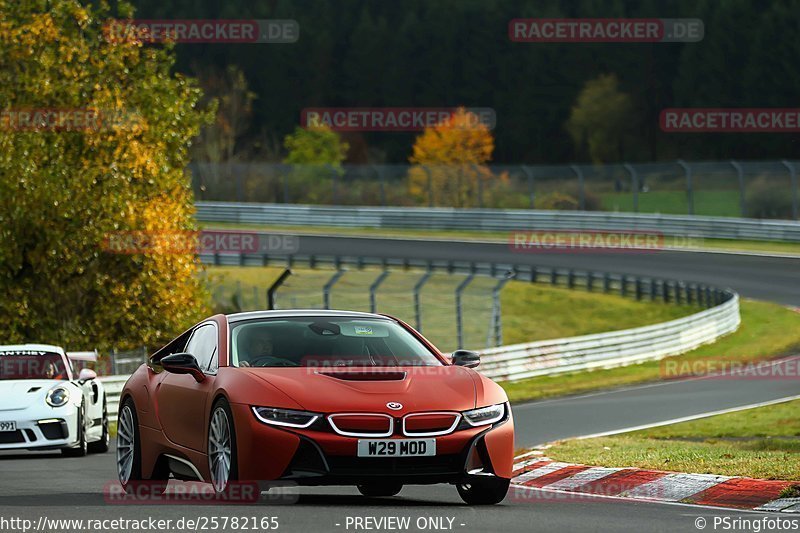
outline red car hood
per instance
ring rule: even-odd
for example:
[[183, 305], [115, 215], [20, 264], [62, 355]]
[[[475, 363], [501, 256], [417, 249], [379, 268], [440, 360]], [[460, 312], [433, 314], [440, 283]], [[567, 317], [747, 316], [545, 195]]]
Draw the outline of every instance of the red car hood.
[[[476, 387], [472, 371], [460, 366], [442, 366], [438, 367], [351, 368], [246, 368], [241, 370], [272, 385], [294, 400], [305, 410], [324, 413], [343, 412], [386, 412], [402, 415], [410, 412], [436, 410], [462, 411], [476, 408]], [[402, 409], [391, 411], [385, 405], [390, 402], [402, 403]]]

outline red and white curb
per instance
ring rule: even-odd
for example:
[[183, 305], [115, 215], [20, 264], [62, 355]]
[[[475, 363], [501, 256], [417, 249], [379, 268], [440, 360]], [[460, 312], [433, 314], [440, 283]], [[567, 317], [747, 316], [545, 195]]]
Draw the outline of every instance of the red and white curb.
[[[513, 472], [512, 486], [519, 488], [530, 488], [552, 491], [561, 495], [560, 499], [569, 500], [598, 496], [713, 506], [752, 510], [800, 513], [800, 498], [780, 498], [781, 491], [797, 482], [765, 480], [704, 474], [689, 474], [631, 468], [613, 468], [597, 467], [553, 461], [534, 452], [518, 457]], [[517, 495], [518, 500], [526, 497]]]

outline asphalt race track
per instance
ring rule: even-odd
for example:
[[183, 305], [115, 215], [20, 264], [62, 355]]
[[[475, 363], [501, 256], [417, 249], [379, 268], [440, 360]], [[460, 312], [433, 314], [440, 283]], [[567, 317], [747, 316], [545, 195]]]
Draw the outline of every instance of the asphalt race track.
[[675, 280], [702, 282], [735, 289], [743, 296], [791, 305], [800, 305], [800, 258], [763, 256], [759, 255], [676, 251], [583, 253], [577, 251], [562, 253], [553, 252], [519, 253], [511, 250], [507, 244], [447, 240], [318, 236], [299, 235], [299, 254], [334, 255], [362, 255], [372, 257], [487, 262], [534, 265], [546, 267], [560, 267], [657, 277]]
[[[452, 486], [406, 487], [397, 498], [366, 499], [350, 488], [302, 488], [296, 503], [287, 505], [116, 505], [107, 503], [103, 491], [115, 481], [114, 453], [80, 459], [66, 459], [57, 454], [28, 454], [0, 452], [0, 531], [22, 531], [19, 523], [2, 522], [14, 518], [32, 520], [32, 530], [42, 517], [84, 519], [173, 519], [173, 524], [161, 531], [189, 531], [174, 525], [178, 519], [204, 517], [278, 517], [279, 531], [310, 533], [320, 531], [455, 531], [474, 532], [553, 531], [697, 531], [695, 519], [706, 518], [709, 531], [715, 517], [757, 518], [761, 513], [584, 497], [579, 501], [535, 489], [513, 494], [501, 505], [487, 508], [464, 506]], [[594, 269], [708, 282], [733, 288], [745, 296], [800, 306], [800, 259], [728, 254], [668, 252], [641, 254], [519, 254], [510, 252], [506, 245], [496, 244], [301, 236], [300, 253], [351, 255], [354, 250], [369, 256], [507, 262]], [[517, 405], [514, 410], [519, 446], [532, 445], [558, 438], [609, 431], [800, 395], [798, 380], [767, 380], [693, 379]], [[380, 528], [371, 522], [355, 528], [353, 518], [408, 517], [409, 528]], [[43, 531], [71, 531], [75, 529], [44, 526]], [[438, 520], [438, 526], [416, 522], [428, 518]]]

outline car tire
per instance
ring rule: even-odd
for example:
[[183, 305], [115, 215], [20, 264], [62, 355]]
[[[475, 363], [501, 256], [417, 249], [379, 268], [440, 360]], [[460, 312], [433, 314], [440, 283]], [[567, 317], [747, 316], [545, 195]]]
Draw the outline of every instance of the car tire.
[[109, 420], [106, 402], [104, 400], [102, 420], [103, 431], [100, 440], [88, 444], [87, 449], [88, 453], [105, 453], [109, 450], [110, 444], [109, 424]]
[[119, 481], [126, 493], [139, 496], [145, 499], [150, 495], [160, 495], [165, 491], [168, 483], [168, 474], [157, 467], [152, 479], [144, 479], [142, 473], [142, 465], [141, 444], [138, 420], [135, 404], [131, 398], [127, 398], [119, 410], [117, 440], [117, 469]]
[[389, 497], [394, 496], [400, 493], [403, 487], [403, 483], [383, 482], [378, 483], [371, 483], [359, 485], [357, 487], [359, 491], [363, 496], [370, 497]]
[[83, 457], [87, 455], [88, 451], [88, 444], [86, 439], [85, 418], [85, 404], [82, 403], [77, 419], [77, 427], [78, 437], [76, 447], [64, 448], [61, 449], [62, 455], [66, 457]]
[[457, 485], [457, 490], [463, 501], [469, 505], [491, 505], [499, 503], [506, 497], [510, 484], [510, 479], [495, 477], [472, 479], [469, 483]]
[[210, 480], [214, 489], [218, 493], [225, 493], [229, 487], [231, 481], [238, 481], [238, 460], [236, 434], [234, 419], [228, 401], [221, 397], [214, 403], [209, 419], [208, 442], [207, 453], [209, 464]]

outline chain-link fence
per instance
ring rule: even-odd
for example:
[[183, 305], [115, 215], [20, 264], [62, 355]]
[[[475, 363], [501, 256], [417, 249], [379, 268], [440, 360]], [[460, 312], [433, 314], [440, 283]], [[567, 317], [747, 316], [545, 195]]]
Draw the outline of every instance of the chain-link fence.
[[127, 375], [132, 374], [142, 363], [146, 362], [148, 355], [147, 348], [142, 347], [127, 351], [119, 351], [112, 349], [110, 353], [104, 354], [105, 353], [98, 354], [97, 361], [79, 360], [72, 360], [72, 366], [76, 375], [84, 368], [89, 368], [93, 370], [100, 376]]
[[[457, 290], [470, 276], [466, 274], [452, 274], [436, 272], [369, 269], [361, 270], [299, 269], [292, 272], [276, 291], [272, 305], [276, 309], [341, 309], [389, 314], [407, 322], [418, 329], [435, 344], [445, 351], [453, 351], [460, 346], [478, 349], [496, 346], [502, 343], [502, 331], [499, 319], [499, 299], [493, 299], [493, 291], [499, 282], [494, 278], [473, 275], [467, 285]], [[215, 310], [226, 313], [266, 309], [270, 306], [267, 293], [270, 283], [216, 280], [212, 292]]]
[[346, 165], [338, 169], [328, 165], [286, 165], [267, 163], [246, 163], [228, 164], [194, 163], [190, 166], [196, 196], [198, 200], [332, 205], [477, 207], [609, 211], [785, 219], [798, 219], [798, 161], [739, 162], [735, 161], [693, 162], [671, 162], [599, 165], [493, 165], [419, 166], [397, 165]]

